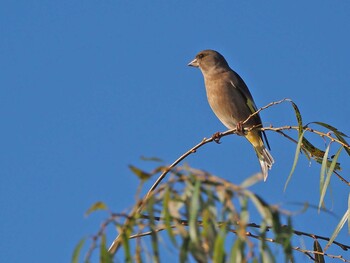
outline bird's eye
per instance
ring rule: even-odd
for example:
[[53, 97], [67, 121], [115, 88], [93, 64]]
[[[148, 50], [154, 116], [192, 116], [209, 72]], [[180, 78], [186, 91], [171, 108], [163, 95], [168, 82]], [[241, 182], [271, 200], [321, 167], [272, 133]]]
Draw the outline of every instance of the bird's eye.
[[203, 53], [200, 54], [199, 55], [198, 53], [197, 58], [201, 59], [205, 56], [204, 55]]

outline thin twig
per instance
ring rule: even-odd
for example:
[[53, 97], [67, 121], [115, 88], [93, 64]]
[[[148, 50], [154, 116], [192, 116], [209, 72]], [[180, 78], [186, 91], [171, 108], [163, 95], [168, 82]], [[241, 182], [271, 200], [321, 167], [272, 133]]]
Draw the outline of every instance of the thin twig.
[[[169, 172], [178, 164], [188, 156], [194, 153], [202, 146], [210, 142], [214, 141], [218, 142], [221, 138], [228, 135], [237, 133], [237, 129], [232, 129], [221, 133], [217, 133], [209, 138], [205, 138], [199, 143], [186, 152], [177, 159], [170, 165], [165, 169], [152, 186], [147, 193], [141, 200], [138, 207], [134, 207], [133, 211], [131, 211], [130, 216], [131, 217], [136, 213], [140, 212], [150, 196]], [[281, 131], [288, 130], [299, 130], [299, 126], [287, 126], [279, 127], [275, 128], [271, 126], [269, 127], [254, 127], [246, 128], [243, 130], [248, 131], [254, 129], [259, 129], [263, 131], [268, 130], [278, 132], [278, 133], [295, 142], [295, 140]], [[350, 149], [350, 145], [346, 144], [331, 136], [330, 133], [325, 133], [314, 130], [307, 127], [303, 127], [303, 129], [308, 131], [328, 138], [332, 141], [334, 141], [347, 148]], [[260, 108], [255, 112], [249, 116], [246, 120], [241, 123], [244, 124], [250, 119], [254, 116], [258, 114], [263, 110], [268, 108], [274, 105], [280, 104], [284, 102], [292, 102], [291, 99], [286, 98], [278, 101], [272, 102], [265, 106]], [[113, 254], [116, 252], [120, 245], [120, 233], [110, 247], [109, 252]], [[346, 183], [350, 186], [350, 183], [342, 177], [337, 173], [335, 172], [342, 181]], [[127, 222], [124, 223], [127, 224]]]
[[[237, 129], [235, 128], [222, 133], [218, 133], [209, 138], [205, 138], [199, 143], [182, 155], [175, 161], [160, 175], [156, 181], [152, 186], [146, 195], [146, 199], [147, 199], [149, 195], [159, 184], [165, 177], [168, 172], [179, 163], [189, 155], [196, 152], [198, 148], [210, 142], [215, 141], [215, 140], [228, 135], [231, 134], [237, 133]], [[245, 121], [241, 123], [244, 124], [248, 121], [254, 116], [258, 114], [263, 110], [275, 105], [282, 103], [286, 101], [290, 101], [292, 100], [286, 98], [275, 102], [272, 102], [265, 106], [259, 109], [248, 117]]]
[[[306, 236], [311, 238], [316, 239], [327, 241], [331, 240], [330, 239], [329, 237], [326, 237], [315, 234], [305, 232], [293, 229], [292, 231], [295, 235], [302, 236]], [[335, 241], [332, 243], [338, 246], [342, 249], [346, 251], [350, 249], [350, 245], [348, 245]], [[261, 225], [254, 223], [249, 223], [244, 226], [249, 227], [261, 229]], [[179, 223], [183, 225], [188, 225], [188, 220], [179, 219], [175, 219], [177, 223]], [[156, 217], [155, 215], [154, 220], [159, 221], [164, 221], [165, 219], [161, 217]], [[150, 218], [146, 215], [142, 215], [141, 217], [145, 219], [149, 219]], [[202, 221], [198, 220], [197, 223], [200, 226], [202, 226]], [[266, 226], [267, 231], [272, 229], [272, 227], [270, 226]], [[218, 226], [220, 226], [225, 223], [223, 222], [218, 222]], [[288, 227], [290, 226], [286, 225], [282, 225], [281, 227], [289, 228]], [[240, 222], [234, 222], [239, 226]]]
[[[306, 255], [313, 260], [315, 259], [309, 254], [316, 254], [325, 256], [330, 258], [342, 260], [344, 262], [350, 262], [350, 260], [345, 259], [342, 255], [334, 255], [323, 252], [303, 249], [299, 247], [292, 246], [291, 248], [302, 253]], [[160, 232], [168, 228], [164, 226], [165, 227], [160, 227], [154, 230], [135, 234], [130, 236], [129, 239], [133, 239], [148, 236], [155, 232]], [[279, 243], [275, 239], [271, 238], [263, 238], [258, 235], [256, 235], [249, 231], [246, 231], [244, 234], [245, 236], [254, 238], [260, 240], [262, 240], [273, 243]], [[294, 233], [298, 235], [302, 235], [310, 237], [314, 239], [322, 239], [328, 241], [329, 239], [328, 237], [324, 237], [317, 235], [312, 234], [299, 231], [293, 230]], [[188, 226], [188, 220], [176, 220], [180, 225]], [[261, 228], [261, 226], [254, 223], [245, 225], [248, 227]], [[350, 250], [350, 246], [345, 245], [337, 242], [337, 245], [344, 249], [345, 247]], [[162, 221], [164, 219], [160, 217], [154, 217], [154, 220], [158, 221]], [[237, 231], [234, 229], [229, 229], [230, 232], [237, 234]], [[142, 215], [142, 218], [149, 219], [148, 215]], [[198, 226], [202, 226], [202, 221], [197, 221]], [[176, 228], [176, 225], [171, 225], [170, 228]], [[218, 222], [219, 227], [222, 223], [223, 222]], [[267, 227], [267, 229], [271, 229], [273, 227]], [[286, 227], [288, 226], [283, 226]]]

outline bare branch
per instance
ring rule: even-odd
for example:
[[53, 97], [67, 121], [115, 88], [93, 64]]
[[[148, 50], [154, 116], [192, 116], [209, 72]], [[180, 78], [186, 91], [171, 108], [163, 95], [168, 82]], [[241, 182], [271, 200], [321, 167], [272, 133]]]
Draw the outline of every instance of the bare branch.
[[[292, 246], [292, 249], [302, 253], [309, 257], [310, 259], [315, 260], [310, 254], [316, 254], [325, 256], [333, 259], [337, 259], [346, 262], [350, 262], [350, 260], [346, 259], [341, 255], [335, 255], [317, 251], [311, 250], [307, 250], [296, 246]], [[152, 231], [148, 231], [132, 235], [128, 238], [133, 239], [148, 236], [155, 232], [157, 233], [167, 229], [165, 226], [162, 226]], [[262, 240], [273, 243], [279, 243], [275, 239], [271, 238], [265, 238], [263, 239], [260, 235], [256, 235], [249, 231], [245, 231], [245, 236], [253, 238], [258, 240]], [[294, 234], [301, 235], [309, 237], [313, 239], [320, 239], [328, 241], [329, 239], [328, 237], [324, 237], [317, 235], [296, 230], [293, 230]], [[350, 246], [336, 242], [333, 243], [345, 250], [350, 249]], [[187, 220], [178, 219], [177, 222], [182, 225], [187, 226], [189, 225]], [[251, 223], [246, 225], [247, 227], [260, 228], [262, 227], [259, 224]], [[160, 217], [154, 217], [154, 220], [159, 221], [163, 221], [164, 219]], [[237, 235], [237, 231], [234, 229], [230, 229], [229, 231]], [[149, 219], [148, 215], [142, 215], [142, 218]], [[197, 220], [198, 225], [202, 227], [202, 222]], [[224, 223], [222, 222], [218, 222], [218, 227]], [[176, 228], [176, 225], [171, 225], [170, 228]], [[272, 227], [268, 226], [269, 231]], [[126, 214], [123, 216], [128, 217], [128, 215]]]
[[[188, 156], [194, 153], [201, 147], [206, 144], [210, 142], [217, 142], [223, 137], [232, 134], [237, 134], [237, 129], [233, 129], [220, 133], [216, 133], [209, 138], [205, 138], [200, 142], [187, 151], [178, 158], [170, 165], [166, 167], [149, 190], [145, 196], [141, 199], [138, 205], [134, 207], [133, 211], [130, 212], [129, 217], [132, 218], [136, 213], [140, 213], [142, 210], [144, 205], [147, 201], [151, 195], [166, 176], [169, 172]], [[264, 131], [274, 131], [292, 141], [297, 144], [297, 141], [283, 132], [283, 131], [288, 130], [294, 130], [299, 131], [299, 126], [265, 127], [261, 127], [253, 126], [255, 127], [246, 128], [243, 130], [248, 131], [255, 129], [258, 129]], [[326, 133], [312, 129], [308, 127], [303, 127], [303, 129], [311, 133], [317, 134], [317, 135], [328, 138], [331, 142], [336, 142], [346, 148], [350, 149], [349, 145], [333, 137], [331, 133]], [[262, 111], [272, 106], [280, 104], [284, 102], [289, 102], [293, 103], [291, 99], [286, 98], [281, 100], [269, 103], [269, 104], [259, 109], [254, 113], [249, 116], [246, 120], [241, 123], [244, 124], [251, 118]], [[116, 252], [120, 245], [120, 236], [119, 234], [110, 247], [109, 252], [113, 254]], [[350, 182], [349, 182], [335, 171], [333, 172], [345, 183], [350, 187]], [[128, 220], [124, 223], [127, 224]]]

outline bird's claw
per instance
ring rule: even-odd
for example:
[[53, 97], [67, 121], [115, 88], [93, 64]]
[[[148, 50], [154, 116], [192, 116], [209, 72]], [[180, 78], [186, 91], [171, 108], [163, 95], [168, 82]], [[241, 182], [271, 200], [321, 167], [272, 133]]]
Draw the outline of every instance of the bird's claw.
[[213, 134], [212, 138], [214, 139], [212, 140], [218, 144], [222, 143], [220, 141], [221, 137], [221, 133], [219, 132], [215, 132], [217, 133]]
[[243, 136], [245, 135], [243, 125], [241, 121], [239, 122], [238, 122], [236, 126], [236, 130], [237, 134]]

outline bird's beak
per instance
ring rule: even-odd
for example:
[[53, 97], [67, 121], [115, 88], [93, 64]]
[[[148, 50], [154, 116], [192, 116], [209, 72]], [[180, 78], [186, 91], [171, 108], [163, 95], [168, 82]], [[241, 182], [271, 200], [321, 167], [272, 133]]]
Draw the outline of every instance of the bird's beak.
[[195, 59], [191, 61], [188, 65], [189, 66], [195, 67], [199, 67], [199, 64], [196, 58]]

